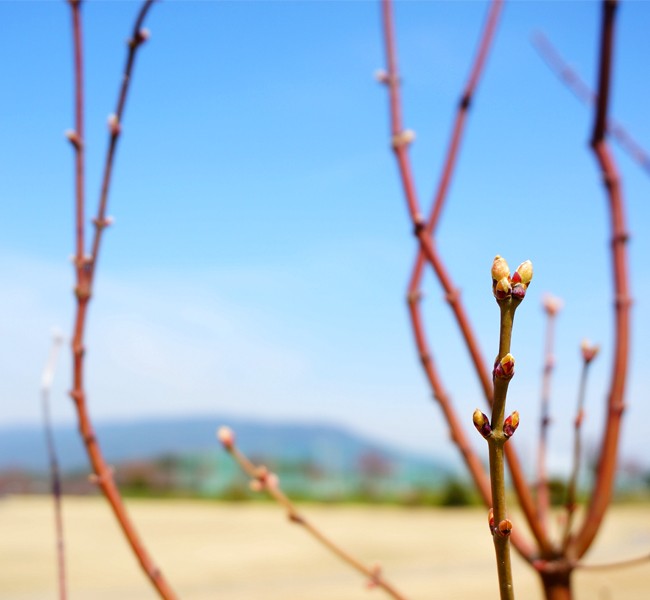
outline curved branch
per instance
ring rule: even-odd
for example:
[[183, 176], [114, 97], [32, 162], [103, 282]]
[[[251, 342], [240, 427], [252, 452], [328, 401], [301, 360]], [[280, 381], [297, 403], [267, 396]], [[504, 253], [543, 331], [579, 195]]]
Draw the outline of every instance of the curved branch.
[[84, 255], [83, 184], [83, 59], [80, 11], [80, 0], [69, 0], [72, 11], [75, 65], [76, 131], [68, 136], [77, 151], [76, 172], [77, 178], [76, 229], [76, 285], [75, 292], [77, 305], [72, 342], [73, 364], [73, 388], [70, 394], [75, 404], [79, 430], [93, 470], [93, 479], [106, 498], [125, 536], [141, 567], [160, 596], [166, 600], [176, 599], [175, 594], [145, 548], [127, 512], [114, 479], [112, 469], [106, 462], [99, 445], [88, 410], [84, 380], [84, 336], [88, 307], [91, 296], [102, 230], [109, 224], [105, 214], [115, 148], [120, 129], [120, 119], [128, 90], [136, 50], [147, 37], [140, 27], [154, 0], [144, 2], [135, 22], [132, 38], [129, 42], [129, 51], [125, 73], [120, 91], [116, 116], [109, 121], [110, 131], [110, 140], [97, 216], [94, 220], [96, 229], [90, 255]]
[[626, 244], [629, 238], [625, 224], [623, 199], [619, 175], [605, 137], [609, 98], [616, 9], [617, 0], [604, 0], [598, 96], [592, 141], [593, 150], [602, 173], [609, 205], [612, 236], [612, 257], [614, 300], [615, 343], [611, 378], [607, 403], [608, 413], [606, 417], [596, 478], [583, 525], [570, 547], [578, 558], [583, 556], [593, 541], [598, 531], [610, 500], [614, 483], [621, 422], [624, 409], [624, 395], [628, 362], [631, 300], [630, 296], [627, 269], [628, 262]]
[[[490, 46], [502, 4], [502, 0], [493, 0], [480, 45], [478, 54], [461, 98], [444, 168], [429, 219], [425, 222], [421, 214], [408, 153], [408, 147], [413, 138], [412, 132], [403, 129], [398, 67], [391, 2], [383, 0], [382, 6], [387, 64], [388, 70], [383, 79], [389, 90], [391, 132], [394, 152], [396, 157], [409, 213], [419, 245], [418, 251], [409, 285], [408, 293], [411, 316], [420, 355], [427, 356], [432, 369], [433, 362], [421, 324], [416, 328], [416, 322], [421, 323], [418, 305], [411, 299], [420, 297], [420, 284], [425, 264], [430, 263], [444, 291], [471, 357], [485, 396], [491, 404], [492, 384], [490, 375], [457, 290], [448, 274], [431, 238], [438, 221], [454, 169], [468, 109]], [[534, 504], [514, 447], [507, 445], [505, 450], [515, 488], [532, 532], [544, 552], [552, 552], [548, 536], [536, 519]], [[468, 446], [457, 442], [479, 491], [484, 498], [485, 474], [482, 479], [467, 452]], [[512, 542], [525, 557], [531, 557], [531, 551], [518, 536], [513, 536]], [[434, 387], [431, 374], [427, 370], [427, 376], [432, 386], [435, 398], [447, 398], [443, 389]], [[451, 410], [451, 406], [443, 406], [446, 415]]]

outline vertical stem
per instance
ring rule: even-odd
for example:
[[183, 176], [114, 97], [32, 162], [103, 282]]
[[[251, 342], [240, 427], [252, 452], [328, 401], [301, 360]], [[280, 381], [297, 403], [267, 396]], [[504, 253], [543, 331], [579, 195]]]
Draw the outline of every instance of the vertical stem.
[[64, 338], [56, 332], [53, 338], [51, 350], [43, 372], [41, 392], [43, 419], [47, 451], [49, 460], [51, 489], [54, 505], [57, 564], [59, 596], [60, 600], [65, 600], [67, 596], [66, 587], [65, 549], [61, 495], [61, 485], [58, 461], [52, 432], [50, 410], [50, 397], [51, 387], [58, 357]]
[[584, 414], [584, 406], [586, 391], [586, 386], [590, 362], [585, 360], [583, 364], [580, 380], [576, 413], [574, 424], [574, 435], [573, 458], [572, 470], [567, 487], [566, 507], [567, 513], [567, 517], [563, 539], [563, 548], [566, 550], [570, 541], [571, 531], [576, 507], [577, 485], [581, 460], [581, 430]]
[[[501, 600], [514, 600], [514, 592], [510, 554], [509, 531], [504, 535], [499, 528], [499, 524], [507, 519], [505, 491], [504, 446], [507, 441], [503, 427], [505, 416], [506, 401], [509, 379], [494, 377], [494, 392], [491, 421], [492, 432], [488, 438], [490, 472], [492, 496], [492, 505], [494, 522], [493, 535]], [[500, 311], [500, 327], [499, 350], [497, 358], [497, 363], [510, 352], [511, 341], [514, 313], [519, 302], [509, 297], [504, 300], [499, 301]]]
[[550, 390], [551, 378], [554, 364], [553, 349], [555, 317], [556, 312], [548, 312], [546, 332], [544, 367], [541, 400], [540, 431], [537, 462], [537, 503], [538, 519], [546, 528], [548, 521], [548, 514], [550, 507], [550, 501], [546, 465], [546, 459], [548, 432], [550, 421]]
[[69, 0], [71, 9], [74, 49], [74, 55], [73, 60], [74, 64], [75, 136], [73, 143], [75, 150], [75, 232], [76, 244], [75, 249], [77, 270], [81, 269], [84, 253], [84, 204], [85, 172], [84, 157], [85, 153], [84, 142], [84, 92], [83, 69], [83, 42], [81, 16], [80, 14], [81, 0]]

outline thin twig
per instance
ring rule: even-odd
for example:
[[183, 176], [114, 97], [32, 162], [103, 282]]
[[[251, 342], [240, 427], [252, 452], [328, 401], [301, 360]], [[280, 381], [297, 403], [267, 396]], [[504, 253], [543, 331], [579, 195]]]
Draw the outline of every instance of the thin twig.
[[576, 412], [576, 416], [574, 422], [574, 439], [572, 471], [567, 486], [566, 508], [567, 514], [563, 539], [563, 549], [566, 550], [570, 541], [571, 531], [576, 508], [577, 486], [582, 455], [581, 433], [584, 420], [584, 408], [586, 393], [586, 387], [589, 370], [589, 367], [598, 350], [598, 347], [592, 347], [583, 343], [583, 365], [580, 380]]
[[67, 596], [66, 588], [67, 584], [65, 562], [65, 547], [61, 496], [62, 492], [58, 460], [52, 431], [50, 411], [50, 395], [58, 358], [64, 339], [60, 332], [54, 332], [52, 339], [52, 345], [42, 374], [41, 395], [43, 420], [50, 471], [51, 490], [54, 506], [58, 581], [59, 599], [64, 600]]
[[603, 176], [609, 206], [612, 237], [612, 254], [614, 301], [615, 338], [612, 371], [607, 403], [607, 410], [596, 477], [582, 528], [576, 535], [569, 547], [574, 557], [581, 558], [594, 540], [610, 501], [615, 477], [620, 428], [624, 406], [624, 397], [629, 349], [630, 309], [631, 302], [627, 269], [628, 262], [626, 244], [629, 237], [625, 223], [623, 199], [620, 180], [615, 163], [606, 140], [607, 122], [617, 0], [604, 0], [601, 42], [601, 49], [597, 106], [592, 139], [592, 147]]
[[[380, 80], [388, 86], [392, 145], [397, 162], [409, 214], [419, 243], [418, 252], [409, 285], [408, 297], [411, 319], [418, 350], [435, 397], [439, 401], [452, 430], [452, 439], [458, 446], [477, 487], [487, 506], [491, 505], [486, 491], [487, 483], [484, 471], [477, 463], [478, 459], [471, 455], [469, 446], [457, 425], [458, 419], [450, 417], [452, 409], [434, 366], [432, 354], [426, 341], [419, 304], [421, 296], [420, 285], [425, 264], [431, 265], [442, 287], [469, 352], [485, 396], [491, 405], [492, 399], [492, 385], [491, 378], [457, 289], [447, 271], [431, 237], [436, 227], [453, 173], [468, 109], [485, 62], [502, 4], [501, 0], [494, 0], [491, 6], [476, 60], [458, 106], [457, 116], [430, 218], [425, 222], [420, 211], [408, 151], [409, 145], [415, 134], [403, 128], [400, 89], [400, 84], [391, 0], [382, 0], [382, 7], [387, 66], [387, 72], [380, 75]], [[513, 484], [532, 532], [543, 551], [551, 552], [552, 548], [546, 533], [537, 521], [534, 503], [514, 447], [508, 445], [506, 452]], [[524, 557], [531, 561], [532, 549], [519, 535], [512, 535], [512, 542]]]
[[550, 501], [546, 465], [546, 460], [548, 433], [550, 422], [550, 395], [552, 375], [555, 361], [553, 352], [554, 346], [555, 321], [560, 307], [560, 300], [547, 296], [544, 300], [544, 308], [547, 316], [544, 355], [544, 365], [542, 381], [540, 425], [540, 432], [537, 461], [537, 502], [538, 520], [547, 528]]
[[[574, 69], [570, 67], [544, 34], [540, 32], [536, 32], [532, 39], [532, 43], [549, 67], [574, 94], [579, 100], [588, 105], [594, 105], [596, 95]], [[629, 134], [627, 129], [619, 122], [610, 118], [607, 122], [607, 131], [625, 152], [646, 171], [650, 173], [650, 156], [633, 137]]]
[[506, 507], [504, 461], [504, 447], [518, 426], [519, 417], [516, 411], [506, 419], [505, 415], [508, 386], [514, 374], [514, 357], [510, 354], [513, 324], [516, 310], [525, 296], [526, 290], [532, 278], [532, 265], [529, 260], [521, 264], [511, 278], [507, 263], [502, 257], [496, 256], [492, 268], [493, 292], [500, 309], [500, 330], [499, 347], [493, 372], [494, 398], [490, 422], [486, 429], [486, 420], [480, 411], [475, 412], [475, 424], [488, 442], [492, 499], [491, 528], [495, 550], [501, 600], [514, 600], [514, 593], [510, 552], [510, 536], [512, 525], [508, 518]]
[[303, 527], [318, 541], [346, 563], [359, 572], [366, 578], [370, 587], [383, 589], [390, 596], [396, 600], [406, 600], [405, 596], [383, 577], [381, 570], [378, 566], [368, 567], [338, 545], [321, 532], [318, 528], [299, 512], [295, 506], [280, 488], [279, 481], [276, 475], [268, 470], [265, 466], [253, 464], [243, 452], [236, 446], [234, 433], [228, 427], [223, 427], [218, 430], [217, 436], [223, 446], [230, 454], [244, 472], [251, 478], [251, 482], [258, 491], [265, 491], [284, 508], [290, 521]]
[[129, 49], [115, 115], [109, 119], [109, 147], [105, 162], [104, 175], [95, 224], [95, 234], [89, 255], [84, 254], [84, 190], [83, 87], [83, 47], [81, 31], [80, 0], [70, 0], [73, 18], [73, 31], [75, 64], [75, 113], [76, 131], [68, 135], [75, 149], [77, 158], [76, 165], [77, 197], [76, 207], [76, 257], [75, 261], [77, 281], [75, 291], [77, 306], [72, 343], [73, 361], [73, 388], [71, 393], [77, 412], [79, 429], [93, 469], [93, 479], [107, 499], [119, 524], [142, 568], [161, 597], [170, 600], [176, 596], [145, 548], [127, 513], [113, 476], [112, 470], [106, 462], [100, 448], [88, 411], [84, 381], [84, 336], [88, 306], [91, 296], [102, 231], [110, 223], [106, 216], [106, 207], [116, 145], [121, 129], [121, 119], [131, 80], [131, 74], [137, 50], [149, 35], [142, 28], [142, 24], [154, 0], [146, 0], [138, 13], [131, 38], [128, 43]]

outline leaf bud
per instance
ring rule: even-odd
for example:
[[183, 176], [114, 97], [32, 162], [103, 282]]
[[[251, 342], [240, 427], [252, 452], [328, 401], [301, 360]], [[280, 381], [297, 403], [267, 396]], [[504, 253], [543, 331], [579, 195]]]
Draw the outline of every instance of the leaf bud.
[[504, 519], [497, 525], [497, 530], [501, 536], [506, 537], [510, 535], [513, 526], [511, 521], [508, 519]]
[[533, 266], [531, 260], [526, 260], [518, 266], [512, 278], [512, 283], [521, 283], [527, 288], [532, 280], [533, 276]]
[[595, 358], [601, 348], [597, 345], [593, 344], [586, 339], [581, 342], [581, 351], [584, 362], [588, 364]]
[[400, 132], [393, 136], [392, 141], [392, 146], [396, 149], [401, 147], [410, 145], [414, 141], [416, 136], [414, 130], [407, 129]]
[[516, 430], [519, 424], [519, 415], [518, 411], [514, 411], [505, 419], [503, 427], [503, 431], [506, 438], [510, 438]]
[[510, 280], [508, 277], [502, 277], [493, 287], [493, 293], [497, 300], [502, 300], [512, 294], [512, 288]]
[[553, 296], [549, 294], [545, 294], [542, 303], [544, 309], [548, 316], [554, 316], [562, 309], [563, 303], [561, 299]]
[[513, 377], [514, 373], [515, 360], [513, 356], [509, 353], [499, 360], [494, 368], [493, 377], [501, 379], [509, 379]]
[[491, 426], [488, 417], [477, 408], [473, 414], [473, 421], [474, 425], [477, 430], [484, 438], [488, 438], [491, 434]]
[[233, 448], [235, 441], [235, 435], [231, 428], [223, 426], [218, 429], [217, 434], [218, 439], [226, 450], [230, 450]]
[[504, 278], [510, 278], [510, 272], [509, 267], [505, 259], [499, 255], [496, 255], [493, 261], [491, 270], [491, 274], [493, 282], [498, 282]]

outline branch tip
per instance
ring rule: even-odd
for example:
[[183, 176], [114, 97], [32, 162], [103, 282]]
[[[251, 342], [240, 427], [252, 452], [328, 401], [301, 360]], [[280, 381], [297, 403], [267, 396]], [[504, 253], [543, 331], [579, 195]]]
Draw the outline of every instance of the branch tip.
[[216, 435], [217, 438], [226, 450], [230, 451], [234, 447], [235, 441], [235, 435], [232, 429], [226, 426], [222, 426], [217, 430]]

